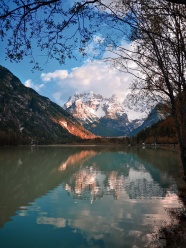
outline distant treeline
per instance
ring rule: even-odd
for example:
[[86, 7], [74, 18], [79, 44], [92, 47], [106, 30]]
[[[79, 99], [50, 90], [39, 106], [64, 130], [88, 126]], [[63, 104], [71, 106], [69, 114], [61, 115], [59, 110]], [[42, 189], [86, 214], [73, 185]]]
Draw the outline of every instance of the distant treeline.
[[90, 140], [82, 141], [80, 141], [84, 143], [105, 144], [109, 144], [130, 145], [138, 145], [143, 143], [148, 144], [177, 144], [178, 142], [175, 129], [174, 122], [172, 118], [173, 117], [168, 117], [166, 120], [160, 121], [152, 126], [141, 131], [135, 136], [130, 138], [129, 137], [111, 138], [98, 137], [98, 138]]
[[17, 132], [10, 129], [6, 131], [0, 131], [0, 145], [30, 145], [34, 144], [38, 145], [59, 144], [75, 143], [76, 144], [103, 144], [108, 145], [106, 144], [129, 145], [136, 145], [144, 143], [149, 144], [178, 144], [173, 120], [170, 116], [167, 119], [159, 122], [150, 127], [145, 129], [140, 132], [135, 136], [130, 138], [128, 137], [119, 137], [121, 138], [115, 137], [98, 137], [94, 139], [82, 140], [79, 138], [70, 139], [64, 135], [61, 141], [59, 138], [50, 136], [47, 133], [42, 136], [35, 137], [31, 137], [27, 134], [23, 132], [24, 133]]
[[132, 138], [133, 143], [137, 143], [138, 144], [143, 143], [150, 144], [154, 143], [161, 144], [177, 144], [178, 142], [176, 134], [176, 132], [173, 119], [172, 117], [168, 117], [168, 118], [162, 121], [160, 121], [152, 126], [143, 130], [136, 135], [136, 136]]
[[74, 139], [70, 138], [66, 135], [66, 137], [64, 133], [63, 137], [53, 137], [48, 135], [48, 133], [42, 136], [39, 136], [31, 137], [23, 132], [24, 133], [17, 132], [13, 130], [10, 129], [5, 131], [0, 131], [0, 146], [8, 145], [12, 146], [23, 145], [41, 145], [58, 144], [62, 144], [74, 142], [79, 142], [80, 140], [80, 138], [76, 137]]
[[0, 131], [0, 145], [26, 145], [31, 144], [31, 139], [27, 136], [23, 135], [25, 134], [16, 133], [15, 131], [11, 130], [8, 130], [4, 131]]

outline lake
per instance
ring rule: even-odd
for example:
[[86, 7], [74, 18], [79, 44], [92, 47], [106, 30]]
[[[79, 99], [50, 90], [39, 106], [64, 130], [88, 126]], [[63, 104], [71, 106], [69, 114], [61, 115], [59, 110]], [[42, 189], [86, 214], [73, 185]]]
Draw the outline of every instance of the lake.
[[107, 248], [131, 247], [136, 248], [146, 247], [152, 239], [152, 235], [165, 222], [170, 221], [166, 208], [181, 207], [178, 195], [178, 191], [175, 179], [176, 174], [180, 165], [179, 155], [177, 153], [158, 149], [136, 149], [116, 147], [99, 147], [94, 146], [80, 147], [47, 146], [49, 147], [28, 147], [0, 148], [0, 247], [5, 248], [82, 248], [86, 247]]

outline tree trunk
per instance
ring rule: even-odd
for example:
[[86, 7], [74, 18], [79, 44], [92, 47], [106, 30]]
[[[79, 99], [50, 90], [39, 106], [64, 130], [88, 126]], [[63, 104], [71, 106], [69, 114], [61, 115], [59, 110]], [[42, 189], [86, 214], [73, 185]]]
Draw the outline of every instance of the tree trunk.
[[177, 108], [176, 105], [175, 101], [173, 99], [172, 104], [172, 113], [175, 125], [177, 136], [178, 137], [178, 141], [180, 148], [180, 152], [183, 169], [184, 175], [183, 177], [186, 182], [186, 120], [185, 116], [186, 112], [185, 102], [184, 101], [179, 104], [179, 106], [183, 106]]
[[181, 94], [180, 105], [180, 118], [181, 124], [180, 122], [181, 130], [181, 146], [180, 144], [181, 157], [184, 173], [184, 179], [186, 182], [186, 93], [185, 91]]
[[185, 145], [180, 145], [181, 154], [181, 158], [183, 167], [184, 177], [185, 182], [186, 180], [186, 150]]

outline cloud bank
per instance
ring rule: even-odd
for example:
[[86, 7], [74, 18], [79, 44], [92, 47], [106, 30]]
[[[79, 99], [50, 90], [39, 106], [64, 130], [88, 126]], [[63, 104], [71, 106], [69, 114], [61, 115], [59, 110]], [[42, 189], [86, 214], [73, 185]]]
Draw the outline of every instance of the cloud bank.
[[44, 83], [40, 84], [34, 84], [31, 79], [27, 79], [29, 80], [26, 80], [24, 84], [25, 86], [33, 89], [37, 91], [38, 92], [40, 92], [43, 87], [44, 87]]
[[74, 68], [70, 71], [64, 70], [57, 70], [53, 72], [45, 73], [41, 73], [41, 79], [44, 84], [49, 83], [53, 83], [56, 87], [53, 88], [53, 92], [51, 92], [54, 99], [58, 104], [63, 105], [68, 99], [72, 95], [77, 92], [78, 93], [93, 91], [93, 92], [101, 94], [106, 97], [110, 97], [113, 94], [117, 94], [122, 102], [123, 98], [124, 99], [129, 91], [129, 86], [132, 79], [132, 75], [122, 73], [117, 70], [110, 67], [103, 62], [97, 61], [86, 61], [86, 63], [80, 67]]

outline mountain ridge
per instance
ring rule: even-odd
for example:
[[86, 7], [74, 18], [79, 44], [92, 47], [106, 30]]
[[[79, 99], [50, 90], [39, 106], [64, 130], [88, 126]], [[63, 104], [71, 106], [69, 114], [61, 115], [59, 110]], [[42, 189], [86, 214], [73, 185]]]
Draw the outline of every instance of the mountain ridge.
[[96, 135], [111, 137], [116, 136], [132, 136], [136, 134], [143, 129], [149, 127], [164, 117], [159, 114], [159, 111], [156, 107], [152, 109], [149, 113], [146, 118], [137, 119], [129, 120], [126, 108], [125, 109], [126, 101], [122, 102], [124, 103], [119, 102], [118, 98], [116, 94], [114, 94], [110, 97], [104, 97], [91, 91], [91, 92], [75, 94], [69, 98], [67, 102], [63, 105], [64, 109], [74, 116], [84, 127]]
[[6, 134], [8, 132], [12, 133], [17, 139], [21, 137], [21, 141], [24, 136], [25, 142], [36, 143], [62, 143], [68, 141], [73, 140], [94, 138], [95, 136], [88, 131], [71, 115], [55, 103], [49, 100], [50, 99], [40, 95], [34, 90], [23, 85], [17, 77], [7, 69], [0, 65], [0, 119], [1, 141]]
[[87, 129], [97, 135], [106, 136], [124, 136], [129, 134], [131, 130], [132, 126], [130, 121], [129, 123], [128, 117], [123, 108], [121, 103], [118, 100], [117, 96], [114, 94], [109, 98], [104, 97], [100, 94], [96, 94], [91, 91], [87, 93], [77, 94], [77, 93], [70, 97], [68, 101], [63, 105], [64, 109], [70, 113]]

